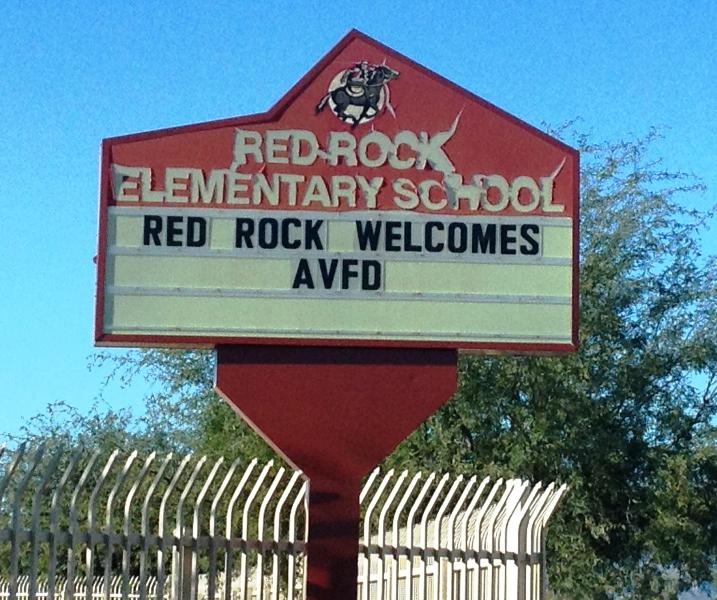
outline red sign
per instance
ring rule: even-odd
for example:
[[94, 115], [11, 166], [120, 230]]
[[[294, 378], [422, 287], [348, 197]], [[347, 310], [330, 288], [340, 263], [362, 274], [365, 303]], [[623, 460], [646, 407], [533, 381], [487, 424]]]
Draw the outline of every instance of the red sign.
[[559, 351], [575, 349], [577, 336], [578, 152], [358, 32], [351, 32], [267, 113], [109, 139], [103, 142], [96, 338], [100, 345], [215, 345], [220, 343], [414, 346], [521, 351]]

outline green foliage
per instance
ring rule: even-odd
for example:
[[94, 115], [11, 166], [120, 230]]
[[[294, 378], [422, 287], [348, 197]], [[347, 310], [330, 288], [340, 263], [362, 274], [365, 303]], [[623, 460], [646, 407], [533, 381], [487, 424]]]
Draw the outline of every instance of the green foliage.
[[[571, 487], [552, 521], [548, 543], [550, 583], [556, 598], [668, 598], [697, 581], [710, 581], [717, 554], [717, 262], [701, 255], [700, 237], [710, 214], [687, 208], [686, 202], [700, 198], [701, 187], [690, 176], [667, 171], [650, 157], [654, 132], [642, 140], [596, 145], [581, 137], [574, 144], [582, 151], [580, 351], [567, 356], [462, 356], [458, 392], [448, 404], [399, 446], [385, 462], [392, 467], [444, 470], [564, 482]], [[130, 378], [140, 374], [162, 391], [148, 397], [147, 410], [132, 434], [122, 432], [118, 415], [105, 422], [89, 420], [76, 424], [79, 431], [91, 430], [107, 443], [138, 444], [140, 448], [192, 450], [212, 457], [269, 456], [273, 453], [212, 391], [213, 363], [212, 353], [152, 350], [131, 352], [115, 363], [118, 377]]]
[[96, 402], [86, 413], [63, 401], [57, 401], [48, 405], [43, 412], [28, 420], [21, 428], [19, 432], [2, 434], [6, 446], [14, 447], [23, 442], [29, 447], [44, 445], [46, 454], [56, 451], [70, 452], [77, 449], [104, 450], [108, 453], [117, 448], [131, 448], [145, 453], [162, 450], [161, 438], [155, 439], [148, 437], [139, 430], [137, 419], [127, 410], [116, 410], [100, 401]]
[[579, 353], [563, 357], [462, 357], [460, 387], [455, 398], [407, 440], [386, 461], [392, 466], [418, 466], [565, 482], [571, 487], [553, 522], [548, 540], [551, 587], [565, 598], [597, 598], [626, 592], [640, 598], [673, 597], [676, 573], [680, 588], [709, 579], [717, 554], [717, 457], [714, 432], [717, 403], [717, 275], [714, 260], [700, 258], [700, 236], [706, 215], [681, 207], [680, 197], [699, 188], [688, 177], [663, 171], [657, 163], [645, 162], [651, 136], [647, 140], [600, 146], [579, 142], [582, 151], [581, 324]]
[[122, 357], [100, 353], [95, 356], [93, 365], [99, 367], [109, 364], [112, 368], [112, 376], [126, 384], [139, 375], [158, 390], [147, 397], [145, 414], [140, 418], [140, 435], [146, 440], [160, 444], [160, 448], [183, 452], [192, 452], [215, 459], [222, 456], [233, 459], [238, 457], [251, 458], [258, 457], [262, 462], [276, 457], [273, 451], [243, 420], [238, 418], [234, 412], [213, 390], [214, 367], [214, 354], [209, 351], [156, 350], [130, 351]]

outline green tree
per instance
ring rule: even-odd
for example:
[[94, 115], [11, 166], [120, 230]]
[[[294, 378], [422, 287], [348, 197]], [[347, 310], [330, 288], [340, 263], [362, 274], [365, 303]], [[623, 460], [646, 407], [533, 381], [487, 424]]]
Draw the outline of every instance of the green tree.
[[28, 420], [18, 432], [8, 432], [0, 435], [7, 447], [13, 448], [22, 443], [31, 448], [43, 445], [47, 454], [57, 451], [69, 452], [77, 449], [104, 450], [108, 453], [117, 448], [130, 448], [147, 453], [156, 450], [160, 452], [165, 448], [167, 442], [172, 442], [160, 436], [147, 436], [145, 432], [140, 430], [138, 419], [127, 409], [116, 410], [99, 399], [87, 411], [83, 412], [64, 401], [58, 401], [48, 404], [44, 411]]
[[676, 573], [681, 588], [709, 578], [717, 556], [717, 452], [714, 435], [717, 398], [717, 274], [714, 260], [700, 258], [700, 237], [707, 215], [684, 207], [680, 200], [700, 190], [687, 175], [664, 171], [657, 162], [647, 162], [652, 135], [642, 141], [595, 146], [582, 139], [581, 331], [579, 352], [565, 357], [463, 357], [459, 390], [454, 399], [410, 437], [387, 461], [393, 465], [430, 465], [439, 469], [486, 471], [495, 475], [519, 475], [535, 480], [560, 480], [571, 487], [553, 522], [549, 539], [550, 579], [553, 589], [564, 598], [599, 598], [622, 592], [649, 599], [668, 592]]
[[156, 391], [146, 398], [146, 413], [137, 419], [138, 434], [148, 440], [158, 440], [179, 452], [192, 452], [214, 458], [256, 457], [262, 460], [276, 458], [274, 451], [245, 423], [234, 412], [213, 390], [214, 368], [214, 353], [209, 351], [155, 350], [138, 350], [119, 356], [99, 352], [90, 364], [94, 367], [111, 367], [111, 376], [126, 384], [138, 377], [144, 378]]

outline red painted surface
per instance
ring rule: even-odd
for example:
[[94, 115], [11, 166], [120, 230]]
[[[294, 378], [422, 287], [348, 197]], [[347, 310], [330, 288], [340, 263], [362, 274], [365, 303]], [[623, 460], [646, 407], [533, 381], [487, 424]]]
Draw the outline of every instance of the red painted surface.
[[[279, 338], [258, 338], [248, 337], [240, 339], [242, 343], [263, 346], [268, 345], [346, 347], [431, 348], [456, 349], [457, 342], [423, 341], [354, 340]], [[102, 340], [101, 346], [134, 347], [152, 347], [201, 348], [209, 349], [221, 345], [231, 345], [237, 342], [236, 337], [208, 336], [172, 336], [168, 343], [166, 336], [140, 335], [105, 335]], [[516, 343], [512, 342], [492, 342], [480, 343], [460, 342], [460, 349], [468, 353], [486, 351], [502, 352], [518, 355], [549, 355], [574, 351], [578, 346], [571, 343], [540, 344], [538, 347], [535, 342]]]
[[[216, 121], [111, 138], [104, 141], [102, 147], [100, 203], [100, 224], [95, 339], [99, 345], [206, 346], [228, 343], [257, 344], [305, 344], [305, 340], [251, 337], [231, 338], [214, 335], [189, 336], [165, 332], [154, 335], [109, 334], [103, 330], [105, 303], [104, 282], [107, 240], [107, 211], [110, 206], [158, 206], [150, 202], [116, 202], [112, 197], [110, 163], [151, 168], [153, 175], [152, 190], [163, 190], [165, 168], [189, 165], [207, 172], [212, 169], [226, 169], [230, 164], [236, 127], [259, 132], [281, 129], [311, 130], [322, 145], [330, 131], [349, 131], [359, 138], [374, 129], [392, 137], [401, 131], [436, 133], [447, 129], [460, 113], [459, 125], [445, 148], [458, 173], [466, 179], [477, 173], [502, 175], [509, 180], [524, 174], [537, 180], [548, 175], [565, 159], [564, 166], [555, 180], [554, 195], [556, 203], [565, 205], [564, 213], [544, 212], [539, 208], [533, 215], [543, 218], [571, 218], [573, 223], [574, 266], [572, 307], [573, 337], [570, 343], [560, 344], [485, 342], [427, 342], [430, 347], [459, 347], [467, 350], [510, 352], [564, 352], [576, 349], [578, 333], [578, 236], [579, 158], [577, 151], [358, 31], [351, 31], [267, 112]], [[325, 110], [317, 114], [315, 109], [336, 74], [361, 60], [387, 64], [401, 75], [390, 83], [390, 100], [396, 116], [385, 110], [371, 121], [353, 128]], [[415, 181], [440, 177], [430, 170], [397, 170], [387, 165], [369, 169], [341, 164], [331, 167], [321, 161], [309, 166], [263, 163], [257, 165], [252, 157], [241, 169], [247, 173], [262, 172], [268, 177], [276, 173], [288, 172], [305, 176], [350, 175], [359, 172], [368, 177], [384, 177], [387, 182], [400, 176]], [[399, 211], [392, 202], [390, 186], [386, 185], [379, 195], [376, 211], [394, 211], [398, 214], [427, 213], [425, 206], [412, 211]], [[387, 347], [416, 347], [422, 343], [382, 340], [375, 345]], [[443, 209], [432, 214], [450, 214], [458, 217], [471, 212], [465, 206], [459, 210]], [[374, 345], [371, 341], [360, 339], [338, 340], [339, 345]], [[511, 206], [491, 216], [521, 217]], [[313, 339], [307, 343], [329, 346], [337, 345], [337, 340]], [[242, 211], [271, 211], [272, 207], [241, 206]], [[168, 206], [202, 209], [202, 204], [162, 204]], [[351, 211], [351, 207], [341, 206], [326, 211]], [[225, 204], [206, 208], [236, 209]]]
[[294, 465], [303, 471], [310, 480], [308, 600], [344, 600], [355, 597], [356, 589], [359, 510], [358, 499], [362, 478], [426, 419], [451, 397], [455, 390], [457, 378], [457, 351], [445, 349], [340, 348], [272, 346], [219, 346], [216, 388], [235, 409], [274, 447]]

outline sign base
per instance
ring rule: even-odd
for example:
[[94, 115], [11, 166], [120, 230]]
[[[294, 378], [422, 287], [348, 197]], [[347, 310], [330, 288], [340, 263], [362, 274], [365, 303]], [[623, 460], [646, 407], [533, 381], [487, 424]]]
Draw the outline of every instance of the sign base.
[[359, 526], [359, 495], [362, 479], [406, 437], [448, 400], [455, 391], [457, 380], [457, 351], [448, 349], [342, 348], [291, 346], [232, 346], [217, 346], [216, 389], [263, 438], [294, 467], [303, 471], [309, 480], [309, 514], [307, 600], [345, 600], [356, 596], [357, 558]]

